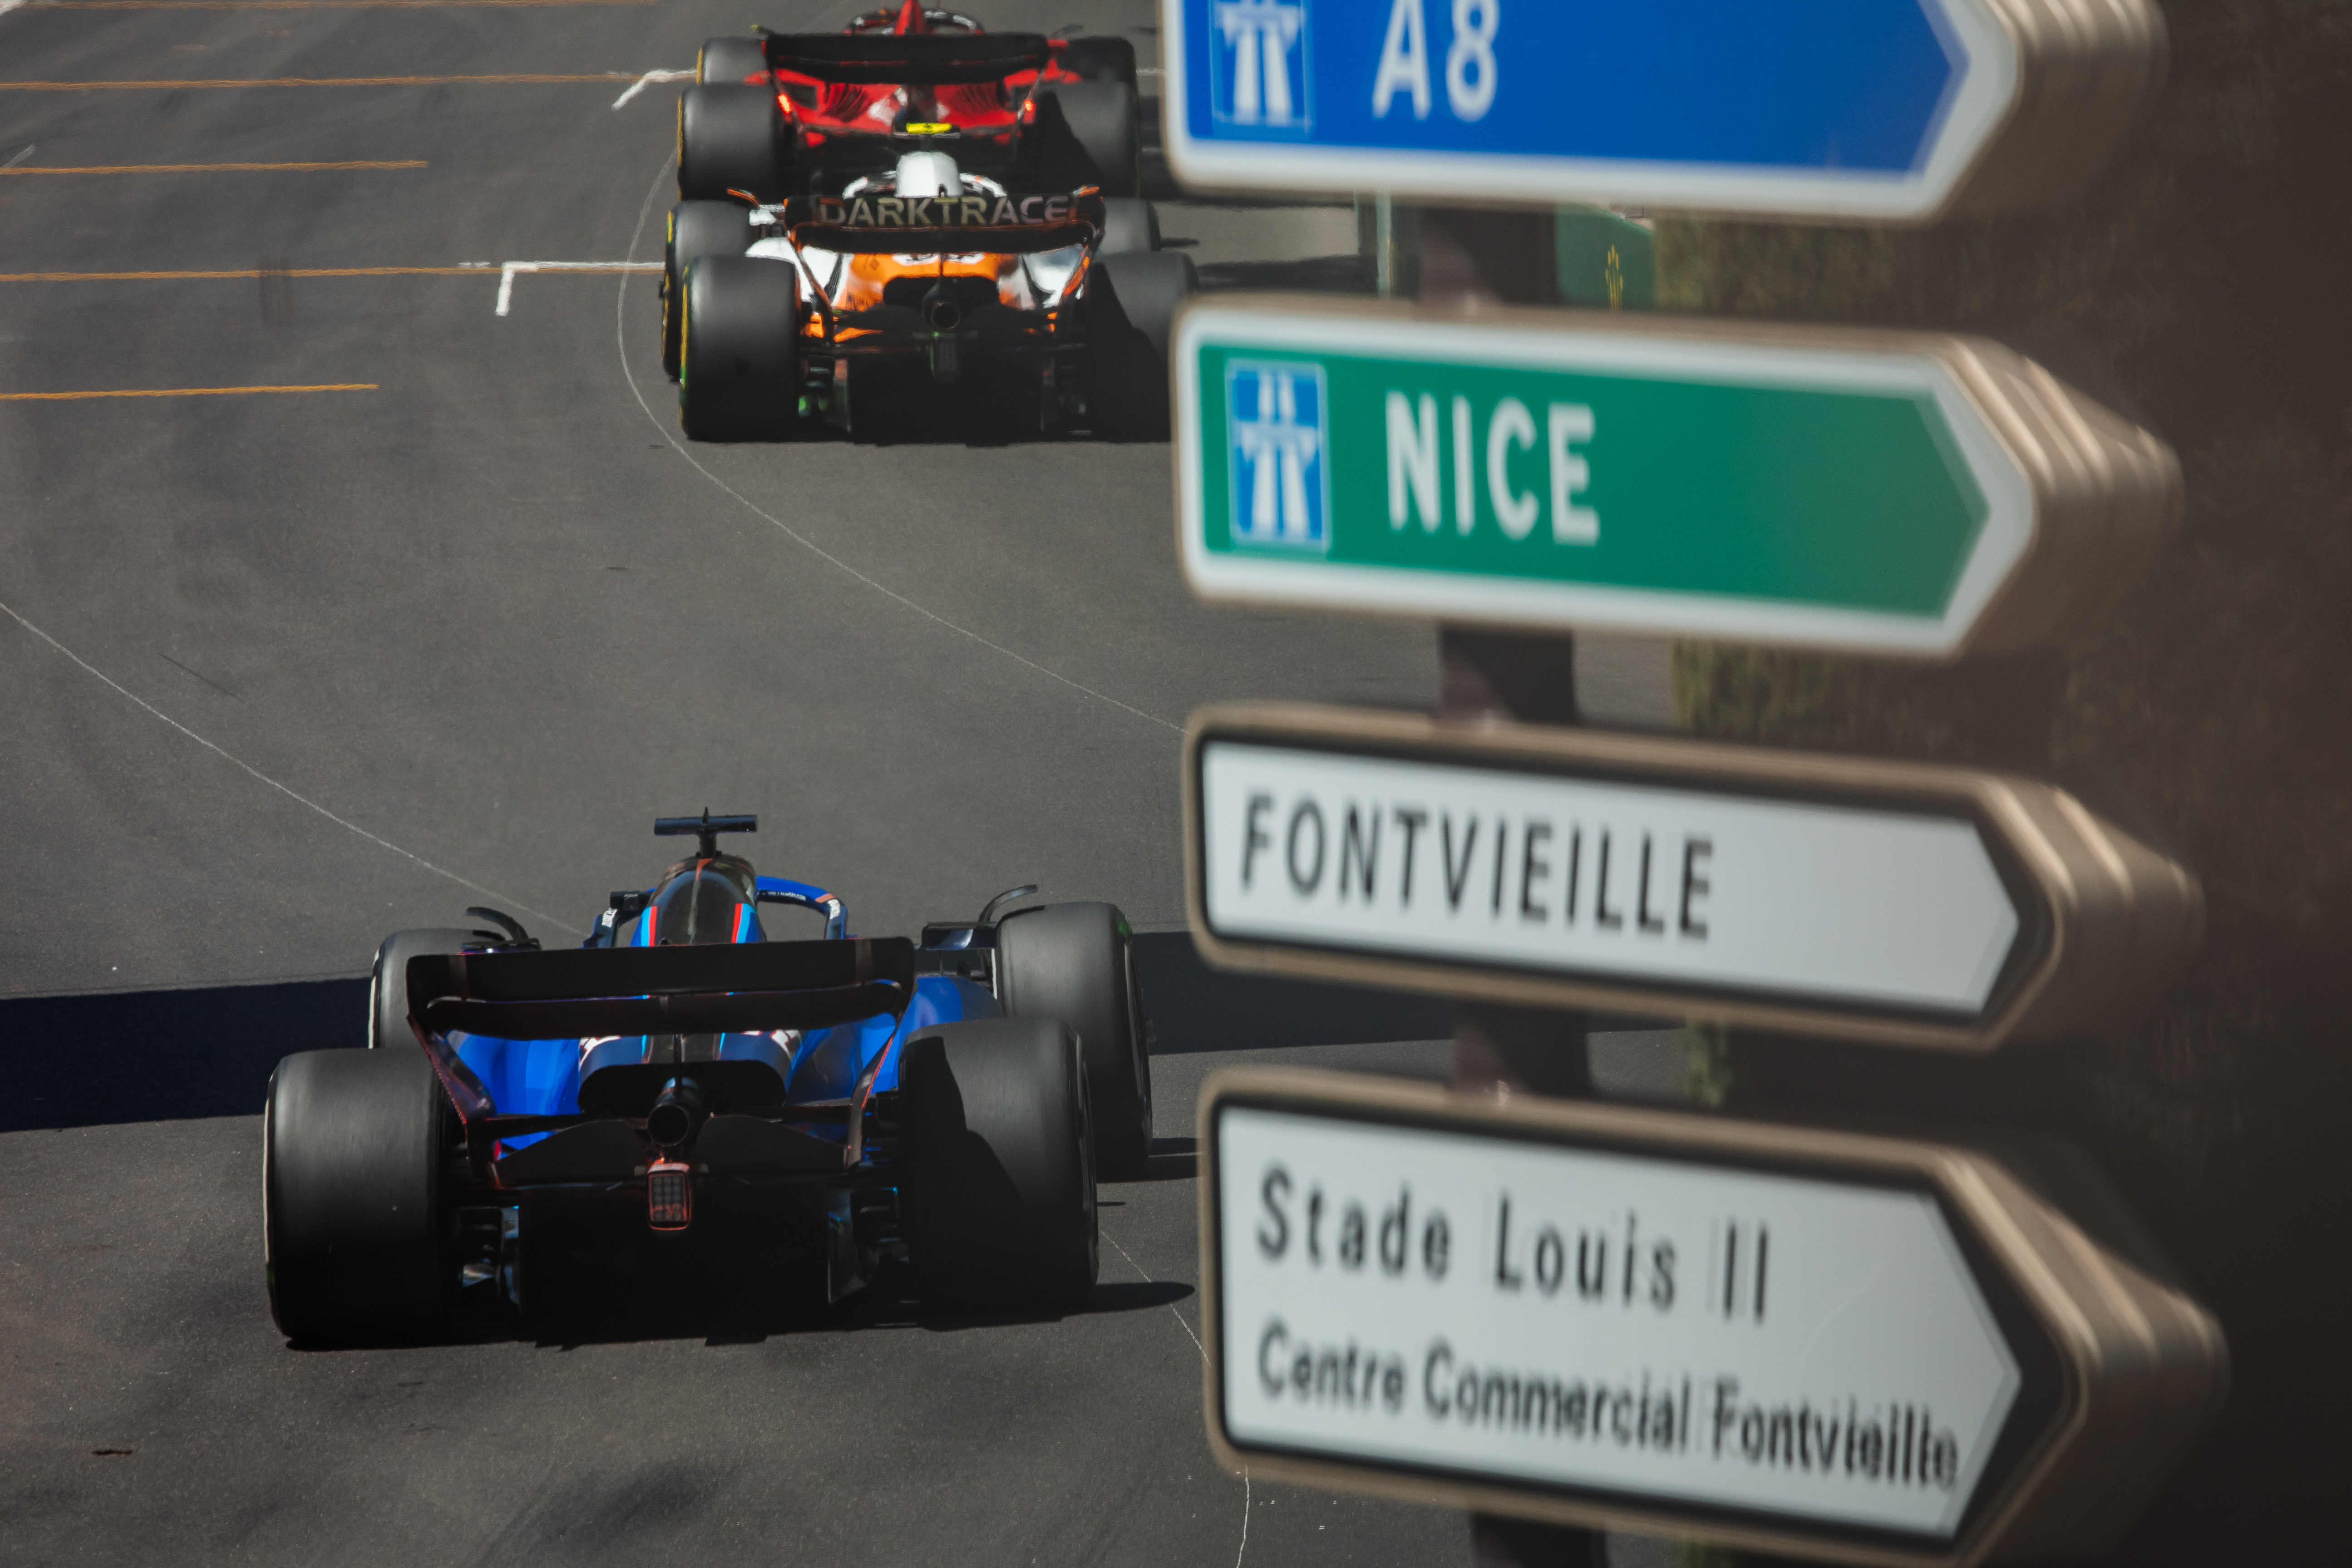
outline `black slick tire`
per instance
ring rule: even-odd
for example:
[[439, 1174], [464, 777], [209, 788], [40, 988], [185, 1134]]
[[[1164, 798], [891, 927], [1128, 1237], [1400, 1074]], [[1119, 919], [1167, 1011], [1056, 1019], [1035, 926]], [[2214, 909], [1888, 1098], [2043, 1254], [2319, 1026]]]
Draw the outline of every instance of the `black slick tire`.
[[1087, 81], [1118, 82], [1134, 90], [1139, 80], [1133, 42], [1120, 36], [1069, 39], [1064, 44], [1061, 58], [1064, 68]]
[[1023, 185], [1039, 190], [1071, 189], [1092, 184], [1107, 196], [1131, 197], [1141, 195], [1141, 129], [1139, 101], [1132, 87], [1115, 81], [1085, 81], [1041, 87], [1035, 94], [1036, 121], [1022, 133]]
[[1153, 1110], [1148, 1028], [1136, 967], [1132, 932], [1117, 906], [1094, 901], [1045, 905], [1007, 916], [998, 929], [998, 987], [1001, 1005], [1010, 1018], [1060, 1020], [1078, 1036], [1087, 1069], [1098, 1171], [1108, 1179], [1124, 1179], [1139, 1173], [1151, 1152]]
[[1106, 222], [1103, 238], [1097, 249], [1098, 256], [1156, 252], [1161, 248], [1161, 237], [1157, 212], [1150, 201], [1139, 197], [1112, 197], [1106, 200]]
[[478, 933], [466, 929], [440, 928], [395, 931], [381, 944], [372, 970], [369, 1009], [370, 1018], [369, 1047], [379, 1049], [404, 1049], [414, 1055], [419, 1048], [409, 1023], [405, 969], [412, 957], [460, 953], [467, 942], [482, 941]]
[[448, 1108], [445, 1093], [421, 1050], [322, 1049], [282, 1058], [270, 1079], [264, 1123], [266, 1275], [272, 1317], [288, 1338], [305, 1342], [400, 1342], [430, 1337], [446, 1325], [453, 1289], [439, 1190]]
[[681, 424], [693, 440], [772, 440], [789, 437], [796, 424], [800, 394], [799, 351], [801, 315], [798, 270], [789, 263], [745, 257], [708, 256], [692, 262], [683, 274], [679, 394]]
[[1088, 418], [1097, 436], [1112, 440], [1166, 440], [1170, 414], [1169, 344], [1175, 315], [1184, 301], [1198, 292], [1198, 274], [1190, 258], [1179, 253], [1160, 252], [1097, 257], [1090, 268], [1082, 302], [1091, 369], [1088, 391]]
[[667, 220], [664, 277], [661, 285], [664, 371], [673, 380], [677, 379], [682, 330], [684, 273], [690, 263], [705, 256], [741, 256], [754, 241], [749, 210], [738, 203], [730, 202], [683, 202], [673, 208]]
[[767, 88], [737, 83], [690, 86], [681, 96], [677, 114], [677, 153], [680, 201], [729, 199], [729, 192], [739, 189], [767, 202], [783, 200], [791, 164], [789, 134], [772, 92]]
[[1055, 1020], [999, 1018], [944, 1024], [918, 1032], [902, 1049], [899, 1098], [906, 1177], [902, 1192], [910, 1262], [919, 1292], [928, 1303], [982, 1309], [1029, 1308], [1066, 1310], [1085, 1301], [1098, 1269], [1098, 1236], [1084, 1060], [1072, 1031]]
[[696, 80], [698, 84], [736, 85], [749, 83], [764, 86], [772, 79], [761, 41], [754, 37], [729, 37], [705, 39], [698, 55]]

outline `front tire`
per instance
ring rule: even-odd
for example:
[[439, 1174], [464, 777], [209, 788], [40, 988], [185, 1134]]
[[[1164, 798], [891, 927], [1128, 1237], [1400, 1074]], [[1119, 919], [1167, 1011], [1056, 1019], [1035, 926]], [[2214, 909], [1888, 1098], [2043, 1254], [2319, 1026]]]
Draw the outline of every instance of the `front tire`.
[[798, 269], [789, 263], [745, 257], [707, 256], [690, 263], [684, 273], [679, 385], [681, 424], [693, 440], [772, 440], [789, 437], [797, 423], [800, 392], [799, 348], [801, 318]]
[[1085, 1064], [1076, 1038], [1065, 1025], [1048, 1020], [999, 1018], [946, 1024], [919, 1031], [904, 1046], [899, 1079], [908, 1252], [919, 1291], [927, 1302], [980, 1307], [1068, 1309], [1085, 1301], [1097, 1279], [1099, 1246]]
[[1077, 1035], [1086, 1059], [1099, 1171], [1114, 1180], [1139, 1174], [1151, 1151], [1153, 1110], [1147, 1024], [1135, 967], [1132, 932], [1118, 907], [1108, 903], [1075, 902], [1043, 906], [1010, 915], [997, 931], [1000, 1000], [1008, 1017], [1060, 1020]]
[[1168, 354], [1174, 317], [1183, 302], [1198, 292], [1198, 274], [1190, 258], [1179, 253], [1160, 252], [1097, 257], [1090, 268], [1082, 302], [1091, 367], [1088, 400], [1089, 419], [1097, 436], [1112, 440], [1166, 440], [1170, 426], [1170, 374]]
[[772, 86], [772, 79], [761, 44], [758, 38], [731, 37], [706, 38], [698, 55], [696, 80], [698, 84]]
[[685, 202], [672, 208], [667, 223], [662, 297], [664, 371], [674, 381], [677, 379], [683, 333], [684, 275], [690, 263], [705, 256], [741, 257], [754, 241], [749, 210], [735, 202]]
[[448, 1104], [440, 1084], [420, 1051], [347, 1049], [305, 1052], [281, 1059], [270, 1080], [264, 1121], [266, 1277], [272, 1317], [289, 1340], [312, 1342], [399, 1342], [430, 1337], [446, 1327], [453, 1289], [439, 1192]]
[[381, 944], [371, 973], [369, 1047], [416, 1050], [416, 1039], [410, 1026], [405, 969], [411, 957], [460, 953], [468, 942], [479, 944], [484, 939], [478, 931], [451, 928], [433, 928], [394, 932]]
[[1106, 226], [1097, 255], [1111, 255], [1156, 252], [1161, 250], [1161, 235], [1156, 209], [1150, 202], [1139, 197], [1114, 197], [1106, 199]]

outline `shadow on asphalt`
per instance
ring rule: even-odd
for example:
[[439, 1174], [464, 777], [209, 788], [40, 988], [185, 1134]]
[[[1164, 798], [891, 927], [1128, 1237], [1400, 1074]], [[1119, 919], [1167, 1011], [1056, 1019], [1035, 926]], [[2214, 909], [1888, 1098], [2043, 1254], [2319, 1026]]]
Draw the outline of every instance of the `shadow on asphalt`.
[[1172, 1305], [1194, 1295], [1193, 1287], [1178, 1281], [1101, 1281], [1076, 1309], [982, 1311], [928, 1305], [915, 1296], [904, 1268], [888, 1265], [874, 1284], [833, 1305], [809, 1286], [823, 1274], [805, 1260], [736, 1247], [726, 1259], [657, 1276], [573, 1264], [541, 1276], [540, 1299], [527, 1321], [498, 1309], [477, 1310], [460, 1324], [455, 1339], [470, 1343], [520, 1339], [549, 1348], [698, 1339], [711, 1346], [749, 1344], [795, 1334], [901, 1330], [954, 1333], [1151, 1310]]
[[[1196, 1141], [1191, 1137], [1176, 1138], [1154, 1138], [1150, 1153], [1139, 1173], [1123, 1178], [1104, 1178], [1100, 1184], [1112, 1187], [1135, 1183], [1151, 1183], [1193, 1179], [1197, 1172]], [[1116, 1200], [1100, 1200], [1107, 1206], [1116, 1206]]]
[[[276, 1061], [298, 1050], [364, 1047], [368, 981], [353, 979], [21, 998], [0, 1001], [0, 1131], [258, 1114]], [[1155, 1055], [1440, 1038], [1452, 1031], [1450, 1004], [1426, 998], [1211, 971], [1198, 959], [1187, 932], [1139, 933], [1137, 948], [1147, 999], [1156, 1027]], [[1191, 1173], [1191, 1156], [1160, 1142], [1142, 1180], [1175, 1179]]]
[[1444, 1038], [1454, 1032], [1452, 1004], [1445, 1000], [1391, 992], [1213, 971], [1201, 960], [1187, 931], [1139, 933], [1136, 940], [1146, 1004], [1156, 1027], [1155, 1056], [1280, 1047]]

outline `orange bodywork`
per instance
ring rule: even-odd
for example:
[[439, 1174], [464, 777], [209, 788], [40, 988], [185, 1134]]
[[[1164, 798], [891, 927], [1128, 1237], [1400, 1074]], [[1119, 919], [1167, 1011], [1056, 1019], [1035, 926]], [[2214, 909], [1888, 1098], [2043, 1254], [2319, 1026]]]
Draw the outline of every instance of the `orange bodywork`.
[[[996, 285], [998, 302], [1019, 310], [1047, 310], [1049, 321], [1055, 312], [1034, 298], [1017, 256], [991, 254], [921, 256], [863, 253], [850, 255], [830, 300], [835, 310], [859, 310], [883, 305], [887, 285], [895, 279], [964, 277], [990, 279]], [[845, 343], [873, 334], [873, 330], [845, 325], [839, 328], [835, 342]], [[823, 320], [813, 314], [803, 322], [803, 335], [822, 340], [824, 334]], [[1085, 270], [1083, 263], [1063, 296], [1074, 299]]]

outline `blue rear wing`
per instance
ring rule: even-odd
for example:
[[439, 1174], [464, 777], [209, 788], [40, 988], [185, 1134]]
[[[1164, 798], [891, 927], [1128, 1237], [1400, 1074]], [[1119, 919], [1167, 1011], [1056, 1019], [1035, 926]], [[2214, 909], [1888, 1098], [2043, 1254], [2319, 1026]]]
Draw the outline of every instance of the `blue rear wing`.
[[425, 955], [409, 961], [407, 978], [412, 1019], [428, 1045], [454, 1031], [513, 1039], [808, 1030], [883, 1015], [900, 1016], [914, 998], [914, 944], [905, 938], [866, 939]]

